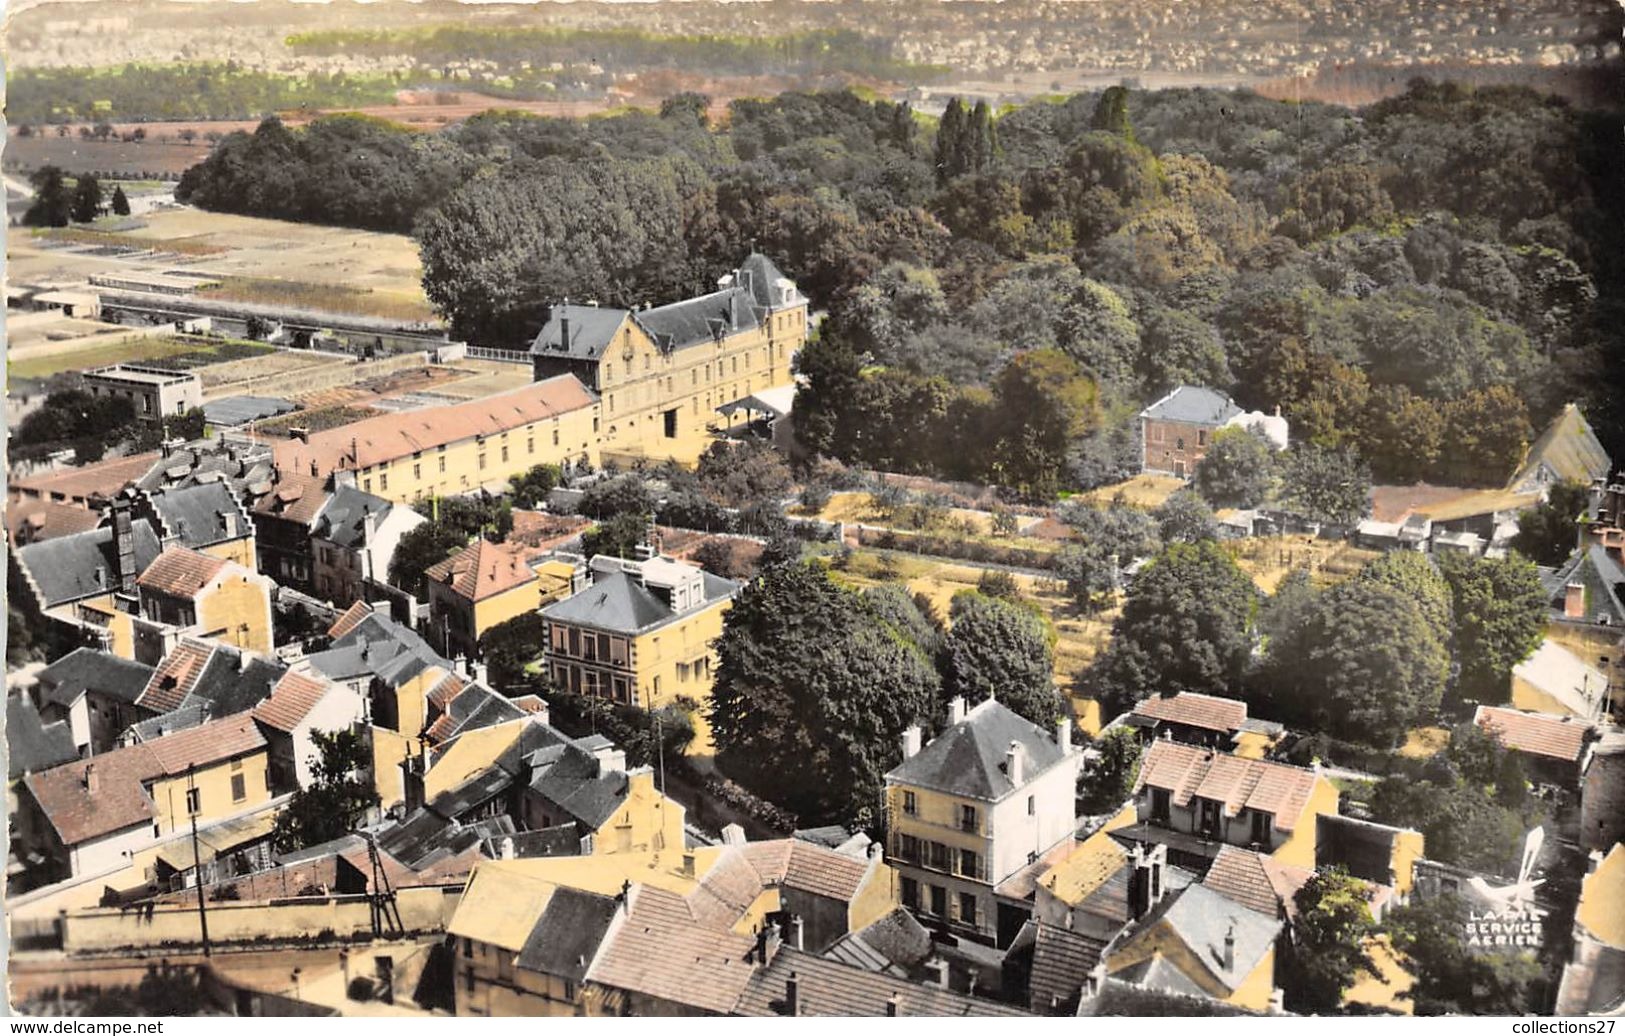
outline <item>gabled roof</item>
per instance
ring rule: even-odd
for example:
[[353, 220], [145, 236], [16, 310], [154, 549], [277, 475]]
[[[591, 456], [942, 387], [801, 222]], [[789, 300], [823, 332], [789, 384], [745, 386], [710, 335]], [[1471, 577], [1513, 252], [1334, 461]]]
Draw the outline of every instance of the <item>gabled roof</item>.
[[1244, 411], [1223, 393], [1208, 388], [1184, 385], [1177, 388], [1141, 412], [1141, 417], [1146, 419], [1216, 426], [1220, 426]]
[[669, 351], [714, 341], [719, 337], [750, 330], [759, 327], [761, 315], [751, 291], [742, 287], [732, 286], [701, 296], [634, 313], [633, 318], [662, 350]]
[[[750, 290], [757, 305], [770, 310], [805, 304], [807, 300], [776, 264], [766, 256], [753, 251], [743, 262], [736, 273], [740, 284]], [[781, 286], [789, 289], [788, 299], [782, 299], [778, 290]]]
[[1273, 919], [1280, 917], [1283, 909], [1289, 917], [1295, 913], [1294, 895], [1314, 874], [1314, 870], [1281, 864], [1272, 857], [1224, 844], [1201, 883], [1226, 898]]
[[425, 576], [432, 581], [445, 585], [455, 594], [473, 602], [487, 599], [535, 580], [536, 576], [527, 563], [527, 550], [523, 546], [493, 543], [480, 537], [460, 551], [426, 570]]
[[360, 490], [348, 484], [340, 484], [331, 494], [317, 517], [313, 531], [314, 535], [343, 548], [359, 547], [364, 543], [365, 515], [371, 514], [376, 522], [383, 521], [394, 505], [388, 500]]
[[[610, 307], [585, 306], [562, 303], [551, 307], [549, 318], [530, 346], [530, 354], [593, 360], [599, 359], [629, 315], [629, 310]], [[564, 341], [564, 328], [568, 326], [568, 341]]]
[[1088, 975], [1099, 962], [1106, 946], [1105, 941], [1054, 925], [1030, 921], [1034, 943], [1029, 981], [1029, 1009], [1035, 1013], [1068, 1012], [1076, 1008], [1077, 1000]]
[[1248, 707], [1244, 701], [1189, 692], [1181, 692], [1170, 697], [1153, 697], [1139, 702], [1133, 710], [1136, 714], [1172, 723], [1229, 733], [1238, 730], [1247, 719]]
[[153, 491], [148, 498], [165, 531], [177, 538], [181, 545], [197, 548], [247, 537], [253, 534], [252, 524], [228, 485], [221, 481]]
[[930, 933], [906, 909], [899, 907], [860, 930], [846, 934], [829, 947], [825, 955], [868, 970], [881, 971], [901, 977], [908, 977], [935, 952]]
[[[67, 847], [98, 837], [152, 821], [153, 803], [142, 784], [161, 777], [182, 775], [191, 765], [206, 766], [262, 749], [266, 742], [249, 714], [244, 713], [28, 776], [24, 782]], [[86, 773], [94, 767], [96, 790], [88, 789]]]
[[1512, 674], [1582, 718], [1597, 718], [1608, 682], [1606, 675], [1554, 640], [1546, 637], [1529, 657], [1513, 667]]
[[[48, 608], [117, 590], [117, 552], [113, 542], [114, 531], [109, 525], [86, 532], [62, 536], [20, 547], [13, 553], [30, 582], [40, 591], [42, 608]], [[161, 552], [159, 538], [144, 518], [131, 522], [136, 572], [143, 572]]]
[[664, 889], [641, 885], [636, 888], [634, 901], [625, 921], [609, 936], [587, 976], [588, 981], [723, 1015], [735, 1008], [757, 968], [750, 958], [756, 942], [752, 936], [697, 924], [681, 896]]
[[89, 531], [100, 523], [100, 514], [85, 507], [43, 499], [14, 498], [6, 502], [4, 515], [9, 543], [14, 547], [22, 543], [39, 542], [56, 537]]
[[1024, 784], [1065, 759], [1052, 735], [991, 698], [971, 708], [965, 720], [951, 726], [885, 776], [889, 783], [918, 786], [967, 797], [992, 801], [1016, 789], [1003, 769], [1011, 742], [1018, 742], [1025, 751]]
[[376, 416], [310, 435], [308, 443], [291, 438], [276, 445], [276, 462], [280, 469], [309, 472], [313, 464], [319, 476], [335, 471], [366, 468], [451, 443], [499, 433], [595, 405], [595, 398], [573, 375], [561, 375], [522, 388], [461, 403], [429, 407]]
[[[1141, 924], [1124, 946], [1134, 945], [1139, 935], [1163, 927], [1182, 941], [1207, 972], [1225, 988], [1232, 991], [1238, 989], [1274, 944], [1282, 925], [1279, 921], [1231, 900], [1203, 884], [1192, 884], [1164, 901]], [[1234, 939], [1232, 966], [1227, 968], [1224, 963], [1227, 936]], [[1185, 975], [1195, 983], [1198, 976]]]
[[291, 732], [297, 728], [332, 688], [329, 683], [303, 674], [288, 672], [283, 675], [272, 688], [270, 696], [261, 702], [253, 711], [254, 718], [267, 727], [284, 732]]
[[310, 655], [308, 659], [313, 668], [336, 682], [366, 676], [376, 677], [392, 688], [400, 686], [424, 670], [435, 666], [450, 671], [453, 665], [438, 655], [414, 632], [381, 613], [374, 612], [363, 616], [344, 634], [336, 638], [329, 649]]
[[1474, 723], [1492, 734], [1508, 749], [1567, 762], [1578, 762], [1594, 726], [1589, 721], [1572, 716], [1557, 716], [1498, 707], [1479, 706], [1474, 715]]
[[6, 730], [8, 779], [15, 780], [24, 774], [43, 771], [75, 759], [78, 753], [71, 730], [64, 719], [48, 724], [44, 723], [32, 700], [22, 693], [8, 693], [6, 707]]
[[1151, 991], [1187, 997], [1209, 999], [1200, 986], [1159, 952], [1114, 974], [1112, 979]]
[[1559, 481], [1570, 481], [1589, 486], [1594, 479], [1605, 477], [1610, 473], [1611, 459], [1576, 404], [1568, 403], [1530, 446], [1522, 463], [1509, 481], [1508, 488], [1523, 491], [1538, 489]]
[[329, 498], [326, 475], [311, 475], [307, 470], [300, 470], [284, 465], [279, 468], [274, 481], [263, 494], [256, 499], [252, 509], [256, 516], [267, 516], [311, 527]]
[[619, 907], [618, 901], [614, 898], [563, 886], [554, 892], [515, 961], [519, 967], [576, 982], [583, 979]]
[[159, 715], [150, 722], [163, 729], [175, 729], [175, 722], [169, 718], [182, 708], [197, 708], [202, 710], [196, 721], [212, 716], [225, 716], [251, 709], [267, 697], [288, 668], [279, 661], [216, 642], [188, 638], [181, 640], [159, 664], [136, 701], [139, 707]]
[[192, 599], [224, 571], [231, 562], [181, 546], [171, 546], [163, 551], [142, 573], [136, 582], [140, 588], [184, 599]]
[[68, 707], [83, 693], [92, 691], [115, 700], [134, 704], [152, 677], [153, 667], [104, 651], [88, 648], [78, 648], [45, 668], [39, 675], [39, 696], [42, 702]]
[[336, 639], [342, 638], [358, 626], [362, 620], [373, 613], [373, 609], [366, 602], [356, 601], [345, 610], [333, 623], [329, 628], [328, 633], [329, 637]]
[[533, 775], [529, 785], [530, 790], [590, 829], [595, 830], [607, 821], [625, 800], [629, 785], [628, 775], [624, 772], [604, 768], [596, 757], [573, 743], [563, 743], [544, 748], [531, 756]]
[[753, 969], [732, 1013], [740, 1016], [771, 1017], [792, 1014], [787, 1001], [787, 985], [793, 974], [797, 992], [797, 1015], [831, 1017], [885, 1016], [893, 1003], [898, 1016], [952, 1017], [1019, 1016], [1027, 1013], [1012, 1005], [965, 995], [931, 984], [917, 983], [781, 945], [765, 968]]
[[1614, 561], [1602, 545], [1595, 544], [1578, 553], [1557, 573], [1552, 582], [1556, 589], [1551, 604], [1561, 617], [1564, 606], [1566, 586], [1577, 583], [1583, 587], [1585, 612], [1580, 621], [1595, 623], [1605, 622], [1616, 627], [1625, 625], [1625, 567]]
[[10, 484], [12, 489], [45, 499], [59, 498], [66, 501], [86, 501], [98, 499], [109, 499], [146, 473], [162, 458], [157, 451], [117, 458], [19, 479]]
[[1292, 832], [1308, 802], [1317, 777], [1313, 771], [1265, 760], [1245, 759], [1167, 740], [1156, 740], [1143, 758], [1135, 792], [1147, 786], [1168, 791], [1173, 805], [1184, 808], [1196, 797], [1222, 802], [1226, 817], [1236, 817], [1244, 808], [1271, 814], [1277, 830]]
[[205, 641], [183, 639], [162, 659], [137, 699], [136, 704], [155, 713], [165, 713], [182, 706], [217, 646]]

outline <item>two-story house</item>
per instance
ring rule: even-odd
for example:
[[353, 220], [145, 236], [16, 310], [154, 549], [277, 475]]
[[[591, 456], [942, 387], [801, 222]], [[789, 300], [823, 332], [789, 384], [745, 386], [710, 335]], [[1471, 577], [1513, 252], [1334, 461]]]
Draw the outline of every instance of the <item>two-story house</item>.
[[1185, 385], [1176, 388], [1140, 413], [1141, 473], [1169, 475], [1179, 478], [1189, 478], [1206, 454], [1215, 434], [1224, 428], [1239, 427], [1257, 431], [1277, 449], [1287, 448], [1289, 423], [1277, 413], [1272, 415], [1244, 411], [1225, 395], [1212, 389]]
[[548, 319], [529, 349], [537, 380], [571, 373], [602, 399], [602, 450], [613, 455], [695, 461], [709, 444], [718, 408], [763, 390], [793, 384], [792, 360], [808, 336], [808, 301], [767, 257], [753, 253], [710, 294], [651, 308], [628, 310], [561, 303], [553, 306]]
[[366, 598], [366, 583], [385, 582], [396, 547], [406, 534], [429, 520], [409, 506], [396, 504], [342, 482], [334, 487], [312, 524], [310, 550], [316, 595], [342, 608]]
[[1118, 835], [1138, 843], [1167, 845], [1170, 861], [1203, 872], [1223, 844], [1256, 849], [1284, 863], [1313, 868], [1316, 860], [1316, 816], [1338, 813], [1338, 789], [1318, 771], [1270, 761], [1244, 758], [1170, 740], [1156, 740], [1143, 756], [1135, 790], [1138, 824], [1121, 829]]
[[493, 543], [481, 537], [460, 551], [424, 572], [430, 603], [430, 635], [449, 653], [471, 657], [477, 654], [480, 636], [495, 627], [586, 587], [586, 572], [579, 556], [534, 550], [516, 542]]
[[1062, 719], [1054, 732], [1045, 731], [991, 698], [968, 710], [962, 697], [953, 699], [944, 731], [922, 747], [918, 724], [904, 733], [903, 762], [885, 776], [886, 856], [899, 873], [901, 903], [927, 921], [983, 941], [1008, 945], [1031, 914], [1031, 887], [1017, 898], [1002, 891], [1006, 882], [1028, 872], [1057, 847], [1070, 848], [1076, 829], [1075, 790], [1082, 755], [1071, 745], [1070, 720]]
[[136, 659], [153, 665], [173, 648], [182, 636], [217, 641], [242, 649], [269, 655], [273, 650], [272, 581], [244, 565], [174, 545], [158, 556], [136, 581], [139, 603], [134, 632], [134, 652]]

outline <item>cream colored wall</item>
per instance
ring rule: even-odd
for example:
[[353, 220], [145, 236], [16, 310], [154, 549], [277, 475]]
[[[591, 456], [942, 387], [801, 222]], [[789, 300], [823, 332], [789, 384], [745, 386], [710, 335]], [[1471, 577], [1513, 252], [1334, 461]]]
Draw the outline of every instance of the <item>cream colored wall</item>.
[[1256, 1011], [1268, 1011], [1275, 986], [1275, 951], [1272, 947], [1263, 957], [1244, 981], [1226, 1000], [1229, 1003]]
[[1296, 822], [1291, 836], [1270, 854], [1278, 862], [1313, 870], [1316, 865], [1316, 817], [1320, 815], [1338, 816], [1339, 795], [1337, 789], [1328, 778], [1316, 775], [1308, 802]]
[[[477, 941], [472, 943], [472, 956], [465, 955], [465, 940], [457, 939], [455, 949], [455, 1013], [460, 1016], [493, 1017], [571, 1017], [583, 1012], [580, 1003], [583, 988], [578, 984], [573, 991], [567, 990], [563, 979], [516, 967], [516, 952]], [[469, 974], [473, 976], [473, 991], [469, 990]]]
[[[190, 816], [186, 809], [186, 794], [193, 778], [200, 795], [198, 823], [221, 818], [245, 811], [268, 802], [272, 797], [268, 783], [268, 757], [266, 749], [260, 748], [233, 761], [225, 761], [197, 769], [195, 774], [159, 779], [150, 787], [154, 806], [154, 818], [160, 837], [190, 826]], [[243, 776], [245, 797], [236, 801], [232, 796], [231, 778], [239, 774]]]
[[272, 583], [269, 579], [238, 570], [226, 573], [216, 587], [204, 589], [197, 603], [197, 627], [204, 636], [215, 635], [221, 642], [240, 648], [266, 654], [272, 653], [274, 648], [271, 594]]
[[879, 858], [870, 860], [869, 870], [848, 908], [848, 930], [855, 932], [867, 927], [893, 911], [898, 906], [895, 871]]
[[253, 572], [258, 572], [254, 536], [247, 536], [241, 538], [227, 541], [200, 548], [198, 552], [214, 557], [230, 561], [243, 566]]
[[[598, 436], [594, 427], [599, 407], [588, 406], [486, 437], [482, 443], [467, 439], [422, 451], [415, 459], [412, 454], [363, 469], [357, 476], [357, 486], [367, 492], [398, 503], [410, 503], [422, 497], [453, 495], [466, 492], [487, 483], [508, 480], [542, 463], [559, 465], [585, 456], [595, 468], [599, 462]], [[554, 445], [554, 431], [558, 432], [558, 445]], [[483, 469], [480, 465], [480, 456], [486, 458]]]
[[684, 845], [684, 806], [658, 793], [652, 771], [645, 770], [629, 774], [628, 795], [620, 808], [593, 833], [593, 854], [620, 852], [679, 851]]
[[[733, 601], [727, 599], [706, 606], [653, 631], [632, 639], [632, 656], [639, 704], [648, 709], [658, 708], [680, 696], [690, 697], [704, 704], [709, 702], [717, 663], [715, 643], [722, 633], [725, 616]], [[678, 665], [686, 662], [690, 669], [688, 679], [680, 679]], [[697, 672], [695, 663], [703, 660], [710, 664]]]
[[1425, 854], [1425, 838], [1421, 832], [1407, 830], [1402, 832], [1395, 838], [1390, 864], [1394, 877], [1394, 890], [1399, 897], [1407, 897], [1414, 884], [1414, 866], [1416, 861], [1423, 858]]
[[417, 754], [415, 739], [379, 726], [373, 726], [371, 730], [372, 742], [372, 771], [375, 789], [380, 798], [380, 809], [387, 810], [405, 801], [405, 789], [400, 766], [405, 759]]
[[[501, 593], [473, 603], [475, 639], [492, 628], [526, 613], [536, 611], [541, 605], [540, 582], [533, 579], [525, 583]], [[543, 645], [538, 643], [537, 650], [539, 654]]]

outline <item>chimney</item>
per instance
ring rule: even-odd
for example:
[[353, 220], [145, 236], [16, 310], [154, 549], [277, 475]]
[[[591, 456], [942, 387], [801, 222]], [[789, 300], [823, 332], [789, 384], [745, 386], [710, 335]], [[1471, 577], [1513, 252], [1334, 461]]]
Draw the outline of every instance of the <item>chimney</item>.
[[696, 866], [696, 858], [694, 852], [685, 852], [682, 857], [681, 864], [681, 872], [683, 876], [691, 878], [695, 876]]
[[897, 1017], [901, 1016], [901, 1005], [902, 999], [901, 994], [894, 992], [887, 1002], [885, 1009], [886, 1017]]
[[377, 531], [377, 515], [369, 506], [364, 509], [362, 518], [363, 546], [370, 546], [375, 538]]
[[1087, 973], [1082, 990], [1085, 999], [1092, 999], [1099, 996], [1106, 975], [1104, 958], [1102, 959]]
[[791, 971], [786, 980], [785, 987], [785, 993], [786, 1013], [791, 1016], [798, 1016], [802, 1013], [799, 998], [799, 980], [796, 972]]
[[94, 763], [86, 766], [83, 779], [85, 790], [93, 795], [99, 792], [99, 780]]
[[800, 915], [793, 915], [789, 921], [789, 941], [796, 950], [804, 950], [805, 927], [803, 919]]
[[782, 942], [781, 932], [777, 924], [772, 922], [767, 922], [757, 931], [756, 940], [755, 962], [757, 966], [765, 968], [776, 954]]
[[965, 699], [961, 696], [956, 696], [949, 701], [949, 714], [948, 721], [950, 726], [963, 722], [966, 718], [967, 711]]
[[739, 325], [739, 318], [737, 302], [738, 300], [737, 294], [731, 293], [729, 296], [729, 319], [730, 329], [737, 330]]
[[115, 581], [119, 590], [127, 592], [133, 588], [137, 576], [133, 527], [128, 498], [121, 497], [112, 502], [113, 538], [116, 558]]
[[922, 731], [918, 723], [914, 723], [904, 730], [902, 741], [904, 760], [914, 757], [918, 754], [921, 748]]
[[933, 956], [925, 962], [924, 967], [928, 977], [928, 982], [944, 989], [949, 988], [949, 970], [948, 963], [945, 958], [938, 956]]
[[632, 884], [629, 879], [624, 881], [619, 895], [617, 898], [623, 910], [629, 914], [630, 910], [630, 903], [632, 888]]
[[567, 309], [568, 305], [567, 299], [560, 309], [560, 348], [564, 351], [568, 351], [570, 341], [569, 337], [570, 327]]
[[1074, 750], [1071, 737], [1072, 721], [1069, 715], [1063, 714], [1056, 720], [1056, 741], [1059, 749], [1063, 755], [1070, 755]]
[[1023, 749], [1019, 741], [1011, 740], [1006, 753], [1005, 767], [1006, 775], [1013, 784], [1019, 786], [1023, 781]]
[[499, 852], [499, 858], [503, 860], [511, 860], [515, 858], [515, 847], [513, 837], [505, 837], [500, 841]]
[[1150, 884], [1150, 870], [1147, 866], [1143, 847], [1136, 845], [1130, 856], [1131, 872], [1129, 876], [1128, 905], [1131, 920], [1139, 920], [1148, 913], [1152, 904]]
[[1233, 923], [1228, 929], [1224, 938], [1222, 965], [1227, 972], [1233, 971], [1235, 966], [1235, 940]]
[[238, 516], [235, 512], [221, 511], [217, 513], [222, 534], [225, 539], [235, 539], [239, 535]]
[[733, 846], [742, 845], [746, 843], [745, 831], [738, 823], [731, 823], [724, 826], [721, 833], [723, 844]]
[[1572, 619], [1583, 619], [1585, 615], [1585, 589], [1582, 583], [1570, 583], [1565, 587], [1564, 604], [1564, 617]]
[[318, 464], [313, 458], [309, 465], [309, 472], [311, 477], [318, 477], [319, 473]]

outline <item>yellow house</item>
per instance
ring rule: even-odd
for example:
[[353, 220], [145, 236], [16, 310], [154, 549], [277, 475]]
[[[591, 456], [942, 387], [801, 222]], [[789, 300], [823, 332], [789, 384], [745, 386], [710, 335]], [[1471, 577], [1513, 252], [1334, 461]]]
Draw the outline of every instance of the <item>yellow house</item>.
[[243, 713], [28, 776], [18, 843], [46, 857], [63, 877], [124, 868], [132, 856], [159, 840], [187, 828], [195, 816], [200, 824], [250, 811], [270, 801], [267, 743], [250, 714]]
[[486, 487], [496, 487], [540, 464], [554, 464], [567, 474], [598, 463], [599, 405], [594, 397], [574, 376], [542, 380], [524, 388], [455, 404], [388, 414], [287, 440], [276, 447], [275, 460], [278, 468], [321, 479], [340, 471], [363, 491], [397, 503], [411, 503], [421, 498], [459, 494]]
[[490, 542], [482, 537], [452, 556], [425, 571], [431, 607], [431, 630], [442, 635], [445, 647], [464, 655], [475, 656], [479, 638], [492, 628], [568, 595], [573, 588], [578, 559], [555, 555], [531, 558], [532, 551], [521, 544]]
[[719, 408], [766, 389], [793, 385], [792, 360], [808, 337], [808, 301], [769, 259], [753, 253], [709, 294], [653, 308], [629, 310], [563, 303], [552, 307], [549, 319], [535, 338], [530, 351], [537, 380], [573, 374], [602, 397], [602, 450], [610, 455], [694, 462], [710, 443]]
[[1249, 1010], [1269, 1011], [1275, 988], [1276, 939], [1282, 928], [1281, 922], [1242, 905], [1201, 884], [1193, 884], [1163, 899], [1127, 936], [1110, 948], [1104, 960], [1107, 975], [1121, 980], [1208, 997]]
[[723, 617], [740, 585], [686, 563], [659, 556], [630, 560], [598, 555], [589, 563], [593, 582], [583, 590], [543, 608], [548, 670], [554, 685], [571, 693], [599, 696], [653, 710], [681, 696], [702, 702], [710, 697], [715, 660], [714, 643], [722, 631]]
[[1338, 789], [1316, 770], [1312, 770], [1264, 760], [1245, 758], [1168, 740], [1155, 740], [1143, 757], [1136, 786], [1136, 808], [1145, 828], [1143, 840], [1168, 844], [1172, 862], [1188, 860], [1201, 870], [1223, 844], [1254, 848], [1284, 864], [1313, 869], [1316, 865], [1316, 817], [1338, 813]]
[[135, 624], [136, 656], [151, 665], [166, 653], [180, 635], [215, 641], [268, 655], [274, 648], [271, 607], [272, 581], [244, 565], [175, 545], [165, 550], [135, 581], [139, 595], [139, 617]]
[[1564, 969], [1558, 992], [1555, 1013], [1559, 1015], [1600, 1015], [1617, 1010], [1620, 992], [1617, 977], [1625, 960], [1625, 844], [1615, 843], [1605, 856], [1598, 850], [1590, 854], [1590, 871], [1583, 880], [1573, 925], [1574, 947], [1572, 958]]

